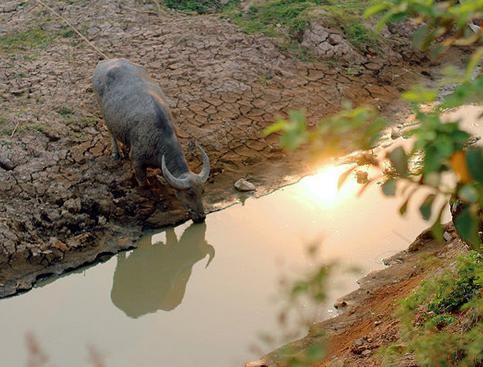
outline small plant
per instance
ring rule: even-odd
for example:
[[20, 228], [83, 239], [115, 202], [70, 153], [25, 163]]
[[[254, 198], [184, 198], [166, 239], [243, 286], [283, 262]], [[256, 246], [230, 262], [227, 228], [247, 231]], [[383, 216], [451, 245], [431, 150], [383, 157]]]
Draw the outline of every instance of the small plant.
[[62, 106], [56, 110], [62, 117], [68, 117], [73, 115], [74, 113], [74, 111], [70, 108], [66, 106]]
[[343, 28], [344, 32], [347, 37], [349, 41], [355, 48], [364, 52], [366, 47], [371, 46], [377, 48], [379, 42], [377, 33], [371, 30], [364, 25], [360, 22], [356, 21], [352, 21]]
[[480, 295], [483, 284], [483, 276], [481, 264], [483, 256], [476, 252], [472, 252], [467, 255], [458, 259], [456, 270], [446, 270], [440, 275], [427, 280], [411, 295], [402, 301], [399, 311], [399, 315], [402, 322], [401, 331], [401, 342], [385, 349], [381, 354], [385, 365], [394, 365], [402, 354], [413, 352], [419, 365], [431, 367], [442, 366], [475, 366], [483, 362], [482, 336], [483, 328], [481, 321], [483, 315]]
[[186, 12], [193, 12], [202, 14], [211, 12], [218, 11], [223, 7], [221, 0], [164, 0], [164, 4], [168, 7], [174, 9]]

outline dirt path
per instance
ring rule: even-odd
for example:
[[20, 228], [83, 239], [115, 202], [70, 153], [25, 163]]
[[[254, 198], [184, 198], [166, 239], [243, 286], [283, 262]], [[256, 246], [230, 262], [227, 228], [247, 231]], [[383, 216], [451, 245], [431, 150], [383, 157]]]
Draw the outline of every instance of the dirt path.
[[[31, 287], [37, 277], [63, 271], [131, 246], [144, 226], [159, 227], [180, 222], [188, 219], [170, 191], [151, 176], [152, 190], [144, 191], [136, 187], [129, 161], [117, 162], [111, 160], [109, 142], [90, 83], [91, 75], [100, 57], [60, 21], [34, 2], [10, 1], [0, 7], [0, 209], [0, 298]], [[284, 184], [288, 176], [306, 171], [306, 155], [302, 153], [286, 156], [277, 145], [275, 137], [261, 138], [260, 132], [278, 116], [292, 109], [305, 108], [310, 122], [337, 110], [344, 98], [359, 102], [366, 101], [385, 108], [414, 76], [402, 61], [371, 59], [356, 73], [325, 62], [303, 63], [279, 51], [270, 40], [246, 35], [229, 22], [216, 16], [189, 16], [167, 11], [161, 15], [147, 14], [138, 1], [80, 0], [59, 2], [47, 1], [110, 57], [125, 57], [144, 66], [167, 93], [179, 128], [179, 134], [188, 159], [196, 170], [198, 166], [193, 141], [200, 142], [209, 154], [212, 164], [212, 176], [207, 186], [206, 201], [209, 210], [215, 210], [242, 198], [233, 190], [233, 182], [240, 177], [248, 177], [259, 187], [258, 196]]]

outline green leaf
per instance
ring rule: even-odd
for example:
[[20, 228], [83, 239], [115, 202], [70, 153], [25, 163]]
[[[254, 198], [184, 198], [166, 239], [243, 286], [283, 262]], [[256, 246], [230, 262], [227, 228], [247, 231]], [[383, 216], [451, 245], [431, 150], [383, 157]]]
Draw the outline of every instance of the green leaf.
[[479, 195], [478, 191], [474, 186], [470, 184], [467, 184], [462, 187], [461, 188], [458, 193], [459, 197], [464, 201], [471, 203], [475, 203], [479, 201]]
[[369, 18], [367, 17], [371, 17], [382, 12], [388, 8], [389, 4], [384, 2], [379, 2], [367, 8], [366, 9], [364, 12], [364, 17]]
[[435, 198], [435, 194], [428, 194], [423, 202], [419, 208], [419, 210], [424, 220], [429, 220], [431, 216], [432, 212], [432, 206]]
[[307, 357], [310, 362], [316, 362], [321, 360], [324, 356], [324, 350], [321, 345], [317, 345], [313, 344], [315, 345], [311, 345], [307, 348], [306, 353]]
[[423, 180], [424, 184], [430, 186], [437, 188], [440, 185], [441, 181], [441, 176], [439, 173], [435, 172], [431, 172], [431, 173], [424, 175]]
[[477, 149], [468, 149], [465, 155], [467, 167], [471, 176], [472, 177], [479, 182], [483, 184], [483, 151], [482, 147]]
[[357, 168], [357, 165], [355, 165], [347, 170], [339, 176], [337, 184], [338, 191], [339, 190], [343, 185], [352, 172]]
[[390, 161], [392, 165], [400, 176], [405, 177], [408, 175], [408, 158], [406, 153], [403, 147], [399, 146], [388, 153], [388, 156]]
[[277, 132], [284, 130], [284, 129], [287, 125], [287, 121], [285, 120], [278, 120], [278, 121], [270, 125], [264, 129], [262, 135], [265, 137]]
[[371, 178], [373, 179], [370, 179], [365, 183], [363, 185], [359, 190], [357, 194], [358, 197], [360, 197], [367, 189], [375, 180], [375, 178]]
[[426, 174], [437, 171], [439, 170], [442, 164], [442, 158], [436, 146], [432, 145], [431, 145], [426, 148], [425, 153], [423, 164], [424, 164], [424, 173]]
[[475, 51], [472, 55], [469, 62], [468, 61], [467, 68], [465, 74], [466, 79], [471, 79], [474, 70], [483, 57], [483, 47], [481, 47]]
[[406, 214], [410, 197], [408, 197], [403, 203], [399, 209], [399, 212], [401, 216], [404, 216]]
[[438, 242], [442, 243], [444, 239], [443, 234], [444, 236], [444, 229], [441, 223], [441, 218], [437, 218], [435, 222], [433, 224], [431, 228], [431, 232], [433, 236]]
[[449, 202], [445, 202], [439, 210], [438, 213], [437, 217], [434, 222], [431, 228], [431, 231], [433, 236], [438, 242], [442, 243], [444, 239], [443, 235], [444, 233], [444, 229], [442, 224], [441, 221], [443, 214]]
[[452, 154], [454, 153], [455, 149], [453, 141], [450, 137], [446, 135], [443, 135], [438, 137], [437, 142], [437, 148], [441, 156], [448, 157]]
[[384, 194], [384, 195], [389, 196], [394, 196], [396, 192], [396, 182], [393, 178], [386, 180], [381, 187]]
[[435, 101], [437, 97], [437, 92], [436, 90], [419, 87], [420, 88], [415, 88], [403, 93], [402, 96], [403, 99], [409, 102], [418, 103], [427, 103]]
[[481, 246], [481, 244], [478, 233], [479, 225], [479, 219], [477, 214], [473, 212], [469, 206], [468, 206], [459, 213], [454, 220], [455, 227], [462, 238], [465, 241], [472, 246], [472, 248], [479, 251]]

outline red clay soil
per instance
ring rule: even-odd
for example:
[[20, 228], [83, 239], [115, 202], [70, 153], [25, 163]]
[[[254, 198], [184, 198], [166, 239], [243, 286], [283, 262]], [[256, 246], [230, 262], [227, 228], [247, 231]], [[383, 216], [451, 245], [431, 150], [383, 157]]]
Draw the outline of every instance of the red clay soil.
[[[324, 360], [313, 365], [318, 367], [327, 366], [357, 366], [372, 367], [385, 365], [377, 353], [380, 348], [399, 341], [399, 323], [396, 313], [399, 302], [416, 288], [422, 280], [438, 271], [444, 266], [452, 266], [456, 257], [468, 251], [467, 247], [456, 235], [452, 226], [448, 226], [447, 231], [452, 238], [443, 245], [433, 240], [428, 232], [424, 232], [412, 243], [408, 249], [386, 260], [390, 266], [386, 269], [369, 274], [360, 280], [360, 288], [339, 300], [336, 305], [341, 313], [336, 317], [314, 325], [306, 337], [289, 345], [295, 355], [304, 353], [308, 346], [315, 344], [328, 345], [328, 351]], [[258, 366], [277, 367], [286, 366], [279, 349], [262, 358], [260, 362], [248, 364], [252, 367]], [[413, 355], [404, 355], [396, 365], [404, 367], [417, 366]]]

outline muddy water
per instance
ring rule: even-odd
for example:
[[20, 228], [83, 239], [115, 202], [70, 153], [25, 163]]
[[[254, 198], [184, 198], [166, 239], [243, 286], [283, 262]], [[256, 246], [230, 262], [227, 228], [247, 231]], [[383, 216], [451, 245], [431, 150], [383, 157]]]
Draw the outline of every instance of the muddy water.
[[[377, 188], [370, 190], [360, 199], [356, 199], [357, 184], [351, 180], [339, 194], [336, 189], [337, 176], [343, 168], [328, 167], [296, 184], [261, 199], [248, 199], [244, 206], [240, 205], [209, 215], [205, 225], [194, 225], [190, 223], [144, 238], [137, 250], [121, 254], [106, 263], [81, 271], [35, 289], [29, 293], [0, 302], [2, 366], [25, 366], [25, 333], [34, 333], [56, 366], [84, 366], [87, 360], [86, 346], [93, 345], [104, 355], [108, 366], [161, 366], [192, 367], [195, 361], [200, 366], [238, 366], [253, 357], [247, 350], [261, 330], [276, 332], [275, 313], [277, 306], [274, 298], [280, 276], [297, 273], [306, 261], [306, 245], [316, 240], [322, 240], [321, 251], [326, 259], [341, 259], [347, 264], [358, 264], [364, 272], [331, 280], [337, 285], [332, 292], [331, 301], [355, 288], [355, 280], [365, 272], [382, 267], [381, 259], [404, 248], [427, 225], [414, 215], [405, 220], [395, 215], [398, 201], [382, 199]], [[331, 309], [327, 305], [324, 310], [328, 317]]]
[[0, 336], [1, 366], [25, 366], [27, 362], [25, 339], [26, 333], [33, 333], [50, 359], [51, 366], [90, 366], [88, 349], [92, 345], [102, 355], [107, 366], [128, 366], [219, 367], [238, 366], [255, 357], [249, 350], [260, 331], [278, 332], [275, 316], [277, 309], [277, 284], [281, 276], [295, 276], [311, 263], [306, 254], [306, 246], [315, 241], [321, 243], [321, 256], [327, 260], [339, 260], [348, 265], [357, 265], [362, 268], [358, 273], [334, 275], [331, 279], [331, 291], [328, 303], [320, 308], [321, 316], [328, 317], [334, 312], [330, 305], [339, 297], [356, 288], [356, 280], [363, 274], [382, 267], [382, 259], [406, 247], [427, 225], [420, 219], [415, 206], [410, 208], [406, 219], [396, 215], [400, 200], [383, 198], [378, 187], [372, 187], [360, 198], [355, 197], [359, 187], [353, 178], [338, 192], [336, 188], [337, 180], [344, 167], [326, 166], [298, 183], [259, 199], [247, 199], [245, 203], [209, 215], [205, 224], [195, 225], [189, 222], [176, 228], [145, 235], [136, 250], [120, 254], [105, 263], [73, 273], [55, 281], [44, 282], [27, 294], [0, 301]]

